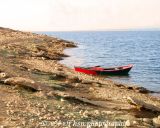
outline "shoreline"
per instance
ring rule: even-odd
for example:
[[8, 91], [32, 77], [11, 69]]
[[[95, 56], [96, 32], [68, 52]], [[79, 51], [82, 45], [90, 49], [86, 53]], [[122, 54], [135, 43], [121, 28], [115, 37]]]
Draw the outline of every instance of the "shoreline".
[[115, 82], [110, 80], [105, 80], [101, 78], [78, 73], [67, 67], [59, 63], [62, 57], [68, 57], [63, 52], [65, 48], [71, 48], [77, 46], [72, 42], [57, 38], [47, 36], [47, 35], [36, 34], [28, 32], [22, 32], [4, 28], [0, 28], [0, 46], [1, 44], [0, 53], [0, 94], [2, 98], [0, 101], [2, 110], [0, 110], [0, 126], [5, 126], [18, 127], [16, 126], [28, 127], [39, 126], [41, 121], [47, 121], [51, 122], [57, 120], [83, 120], [87, 121], [98, 120], [107, 120], [112, 121], [119, 120], [124, 121], [126, 126], [137, 127], [159, 126], [160, 125], [158, 116], [160, 115], [160, 99], [149, 95], [149, 91], [142, 87], [133, 87]]
[[[131, 87], [135, 88], [133, 87], [137, 88], [135, 87], [140, 87], [141, 89], [141, 87], [145, 89], [145, 90], [149, 92], [147, 93], [158, 98], [160, 98], [160, 91], [156, 91], [149, 89], [145, 87], [142, 86], [144, 85], [140, 85], [136, 83], [128, 83], [121, 81], [117, 81], [114, 79], [112, 79], [112, 76], [107, 77], [109, 76], [105, 77], [102, 75], [103, 76], [98, 76], [99, 77], [101, 77], [105, 80], [107, 81], [108, 80], [114, 81], [115, 83], [120, 84]], [[61, 60], [59, 60], [63, 62], [60, 62], [60, 64], [64, 65], [69, 68], [73, 70], [74, 70], [74, 66], [72, 66], [72, 65], [68, 63], [69, 64], [65, 64], [63, 61], [65, 61], [66, 57], [67, 58], [72, 56], [67, 54], [69, 53], [66, 52], [63, 52], [68, 56], [62, 58], [64, 59]], [[67, 48], [65, 49], [64, 50], [64, 51], [66, 50], [69, 52], [71, 51], [68, 51], [68, 49], [71, 50], [72, 50], [72, 48], [68, 48], [67, 50]], [[75, 48], [79, 47], [77, 42], [76, 45], [77, 47]], [[98, 75], [93, 76], [96, 77], [98, 77], [96, 76]]]

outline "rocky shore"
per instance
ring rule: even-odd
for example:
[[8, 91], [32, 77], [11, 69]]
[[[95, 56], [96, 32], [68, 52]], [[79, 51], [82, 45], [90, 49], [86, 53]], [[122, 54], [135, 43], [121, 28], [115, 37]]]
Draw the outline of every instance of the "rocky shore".
[[[116, 125], [120, 127], [145, 128], [160, 127], [160, 99], [157, 98], [150, 95], [150, 91], [145, 88], [125, 85], [108, 80], [104, 80], [103, 78], [81, 74], [57, 62], [63, 58], [68, 56], [63, 53], [64, 48], [72, 48], [77, 46], [72, 42], [44, 35], [40, 35], [28, 32], [22, 32], [0, 27], [0, 101], [0, 128], [26, 128], [38, 127], [56, 128], [71, 127], [88, 127], [92, 125], [92, 127], [104, 127], [102, 123], [113, 126]], [[93, 125], [93, 121], [99, 123], [97, 126]]]

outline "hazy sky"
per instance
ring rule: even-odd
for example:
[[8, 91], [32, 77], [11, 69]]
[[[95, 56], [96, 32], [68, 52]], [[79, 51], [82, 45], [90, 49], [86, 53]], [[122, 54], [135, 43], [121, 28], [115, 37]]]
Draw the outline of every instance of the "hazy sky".
[[50, 31], [83, 30], [98, 30], [119, 29], [123, 29], [146, 28], [160, 28], [160, 0], [0, 0], [0, 26], [23, 30], [36, 31]]

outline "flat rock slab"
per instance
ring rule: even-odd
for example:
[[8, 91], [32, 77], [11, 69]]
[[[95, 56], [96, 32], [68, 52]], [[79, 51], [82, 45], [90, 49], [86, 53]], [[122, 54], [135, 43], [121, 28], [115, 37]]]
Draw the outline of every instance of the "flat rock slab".
[[152, 104], [147, 103], [141, 100], [139, 100], [133, 97], [128, 97], [127, 99], [129, 103], [140, 108], [145, 108], [145, 109], [157, 112], [160, 112], [160, 107], [157, 106]]
[[55, 95], [56, 95], [64, 98], [68, 100], [72, 100], [75, 101], [73, 100], [77, 101], [91, 105], [100, 107], [104, 108], [113, 109], [115, 108], [120, 109], [129, 109], [132, 107], [128, 104], [125, 104], [121, 102], [115, 101], [110, 101], [112, 100], [106, 101], [108, 100], [104, 101], [93, 100], [86, 98], [88, 97], [84, 97], [73, 95], [69, 93], [57, 91], [56, 90]]
[[33, 80], [27, 78], [19, 77], [12, 77], [7, 79], [3, 82], [6, 84], [13, 85], [19, 85], [23, 87], [27, 87], [38, 91], [48, 91], [52, 90], [52, 88], [43, 84], [36, 82]]

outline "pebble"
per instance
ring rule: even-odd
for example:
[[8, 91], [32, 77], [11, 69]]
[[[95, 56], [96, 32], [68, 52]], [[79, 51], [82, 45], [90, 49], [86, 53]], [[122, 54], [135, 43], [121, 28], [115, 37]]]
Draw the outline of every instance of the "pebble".
[[115, 113], [112, 111], [102, 111], [103, 115], [104, 114], [110, 115]]
[[0, 72], [0, 78], [6, 78], [7, 77], [6, 73], [2, 72], [1, 74]]
[[20, 119], [15, 118], [11, 118], [11, 121], [16, 121]]
[[93, 89], [95, 88], [91, 87], [90, 86], [89, 91], [93, 92], [95, 90]]
[[94, 82], [87, 80], [82, 80], [82, 84], [92, 84]]
[[39, 120], [43, 120], [44, 118], [43, 117], [39, 117]]
[[37, 93], [37, 96], [47, 99], [47, 94], [45, 92], [41, 91]]
[[26, 121], [22, 121], [22, 125], [26, 126], [24, 125], [26, 125]]
[[36, 106], [40, 108], [43, 108], [43, 105], [40, 103], [39, 102]]
[[64, 111], [62, 110], [59, 112], [62, 114], [64, 114]]
[[62, 98], [59, 100], [62, 102], [66, 101]]
[[45, 109], [49, 106], [45, 104], [43, 106], [44, 110]]
[[10, 110], [7, 110], [6, 112], [9, 116], [10, 114]]
[[51, 91], [46, 94], [49, 96], [54, 96], [54, 92], [52, 91]]
[[83, 115], [82, 113], [83, 117], [87, 118], [88, 116], [88, 111], [86, 111], [88, 110], [84, 111]]
[[159, 128], [160, 126], [160, 119], [158, 118], [153, 118], [153, 125], [157, 128]]
[[143, 122], [150, 124], [152, 123], [152, 120], [148, 118], [143, 118], [143, 120], [142, 118]]
[[133, 121], [133, 124], [136, 125], [139, 123], [137, 121]]
[[130, 119], [129, 121], [128, 119], [125, 123], [125, 126], [130, 127], [131, 125]]
[[78, 87], [80, 84], [79, 83], [75, 83], [74, 86], [74, 87]]
[[101, 113], [97, 110], [95, 110], [94, 113], [95, 115], [99, 115]]
[[42, 114], [39, 112], [38, 111], [37, 116], [40, 116]]
[[62, 107], [61, 110], [65, 110], [65, 107]]
[[83, 110], [81, 110], [80, 109], [79, 114], [82, 114]]

